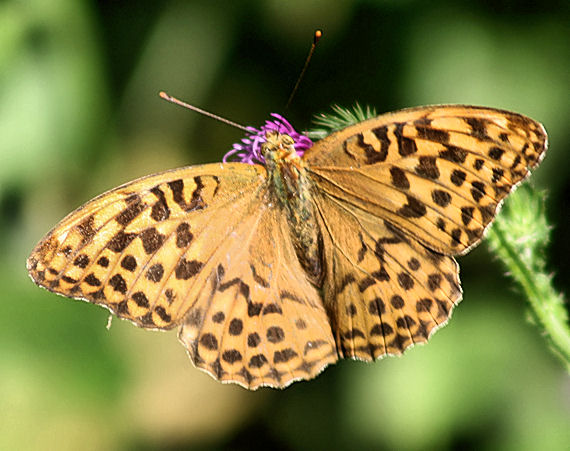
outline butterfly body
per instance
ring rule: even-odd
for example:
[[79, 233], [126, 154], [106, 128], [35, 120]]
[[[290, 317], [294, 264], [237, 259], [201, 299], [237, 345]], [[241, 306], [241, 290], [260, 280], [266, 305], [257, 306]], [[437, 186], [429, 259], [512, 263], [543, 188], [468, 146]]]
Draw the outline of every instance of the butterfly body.
[[168, 171], [131, 182], [97, 197], [69, 215], [39, 242], [27, 261], [32, 280], [51, 291], [103, 305], [117, 315], [145, 328], [167, 329], [179, 326], [179, 337], [194, 364], [222, 382], [235, 382], [252, 390], [260, 386], [284, 387], [296, 380], [311, 378], [342, 357], [368, 361], [400, 353], [415, 344], [424, 342], [447, 321], [462, 294], [455, 257], [479, 243], [505, 197], [540, 163], [548, 144], [543, 126], [525, 116], [497, 109], [456, 105], [441, 105], [399, 111], [374, 118], [333, 133], [299, 156], [291, 133], [269, 133], [262, 147], [264, 164], [227, 163], [202, 165]]
[[274, 192], [281, 206], [286, 213], [291, 230], [291, 235], [297, 255], [310, 280], [318, 287], [322, 281], [322, 240], [316, 220], [314, 205], [312, 198], [312, 184], [307, 172], [305, 164], [295, 151], [293, 139], [288, 134], [268, 133], [267, 140], [262, 147], [268, 171], [268, 187], [270, 191]]

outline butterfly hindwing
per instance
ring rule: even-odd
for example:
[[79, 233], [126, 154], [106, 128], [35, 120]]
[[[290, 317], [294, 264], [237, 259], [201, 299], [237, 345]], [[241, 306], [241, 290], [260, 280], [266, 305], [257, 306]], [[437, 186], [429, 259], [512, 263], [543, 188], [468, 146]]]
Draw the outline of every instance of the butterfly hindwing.
[[251, 389], [263, 386], [283, 387], [298, 379], [309, 379], [317, 375], [327, 365], [338, 359], [329, 321], [318, 291], [307, 279], [294, 251], [286, 219], [276, 201], [259, 204], [256, 212], [237, 226], [231, 241], [221, 243], [215, 254], [203, 271], [207, 278], [198, 290], [190, 294], [195, 303], [178, 335], [195, 365], [222, 381], [232, 381]]
[[400, 231], [388, 221], [377, 218], [365, 211], [336, 199], [327, 194], [321, 194], [316, 200], [325, 246], [326, 275], [323, 289], [327, 307], [330, 311], [338, 349], [342, 356], [368, 360], [372, 360], [388, 354], [399, 354], [413, 344], [425, 342], [433, 331], [447, 322], [453, 308], [462, 299], [457, 264], [453, 258], [432, 251]]

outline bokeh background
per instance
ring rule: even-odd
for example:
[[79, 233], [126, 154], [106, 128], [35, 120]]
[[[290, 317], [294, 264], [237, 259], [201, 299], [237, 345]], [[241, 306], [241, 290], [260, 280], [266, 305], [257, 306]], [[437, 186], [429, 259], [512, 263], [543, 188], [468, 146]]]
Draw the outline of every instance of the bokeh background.
[[381, 112], [430, 103], [473, 103], [515, 110], [545, 123], [550, 139], [550, 153], [533, 178], [534, 185], [549, 192], [548, 215], [554, 227], [548, 258], [557, 288], [570, 294], [570, 163], [570, 93], [570, 2], [562, 1], [481, 0], [468, 2], [407, 0], [179, 1], [3, 0], [0, 5], [0, 449], [252, 449], [480, 449], [553, 450], [570, 448], [570, 379], [527, 317], [525, 302], [484, 244], [460, 260], [465, 296], [449, 325], [435, 335], [429, 344], [373, 364], [346, 361], [328, 369], [313, 382], [296, 383], [285, 391], [263, 389], [253, 394], [237, 386], [224, 386], [192, 367], [174, 333], [148, 332], [116, 319], [108, 331], [106, 309], [58, 297], [34, 286], [25, 273], [25, 260], [33, 245], [65, 214], [97, 194], [136, 177], [174, 167], [218, 160], [241, 136], [241, 132], [161, 101], [157, 94], [161, 89], [243, 124], [260, 126], [271, 112], [282, 112], [317, 28], [325, 34], [287, 116], [297, 129], [309, 128], [314, 114], [329, 111], [332, 104], [351, 106], [356, 100]]

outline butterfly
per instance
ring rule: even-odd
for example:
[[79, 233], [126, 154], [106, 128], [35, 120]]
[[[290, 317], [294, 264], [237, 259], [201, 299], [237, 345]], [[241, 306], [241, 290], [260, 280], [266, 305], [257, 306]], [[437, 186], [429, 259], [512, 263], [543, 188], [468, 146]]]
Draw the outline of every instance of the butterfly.
[[185, 167], [137, 179], [94, 198], [65, 218], [37, 244], [26, 264], [33, 281], [52, 292], [98, 304], [146, 329], [179, 329], [179, 337], [194, 365], [222, 382], [233, 382], [250, 389], [266, 386], [283, 388], [297, 380], [310, 379], [341, 357], [370, 361], [389, 355], [398, 355], [416, 343], [422, 343], [447, 322], [462, 293], [455, 256], [463, 254], [479, 243], [505, 197], [540, 163], [547, 147], [547, 136], [542, 124], [517, 113], [477, 106], [441, 105], [407, 109], [375, 117], [335, 132], [313, 144], [282, 121], [252, 133], [230, 153], [240, 154], [241, 162], [226, 162]]

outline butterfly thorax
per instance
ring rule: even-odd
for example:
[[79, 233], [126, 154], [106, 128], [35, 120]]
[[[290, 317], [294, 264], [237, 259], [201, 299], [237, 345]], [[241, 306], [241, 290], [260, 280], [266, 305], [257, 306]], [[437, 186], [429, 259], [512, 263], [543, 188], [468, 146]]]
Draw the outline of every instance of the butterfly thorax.
[[270, 131], [266, 136], [266, 141], [262, 147], [262, 152], [266, 162], [271, 187], [281, 206], [285, 209], [291, 229], [292, 238], [298, 258], [314, 284], [319, 286], [322, 278], [322, 240], [316, 220], [311, 195], [312, 186], [303, 161], [295, 151], [294, 140], [288, 135]]

